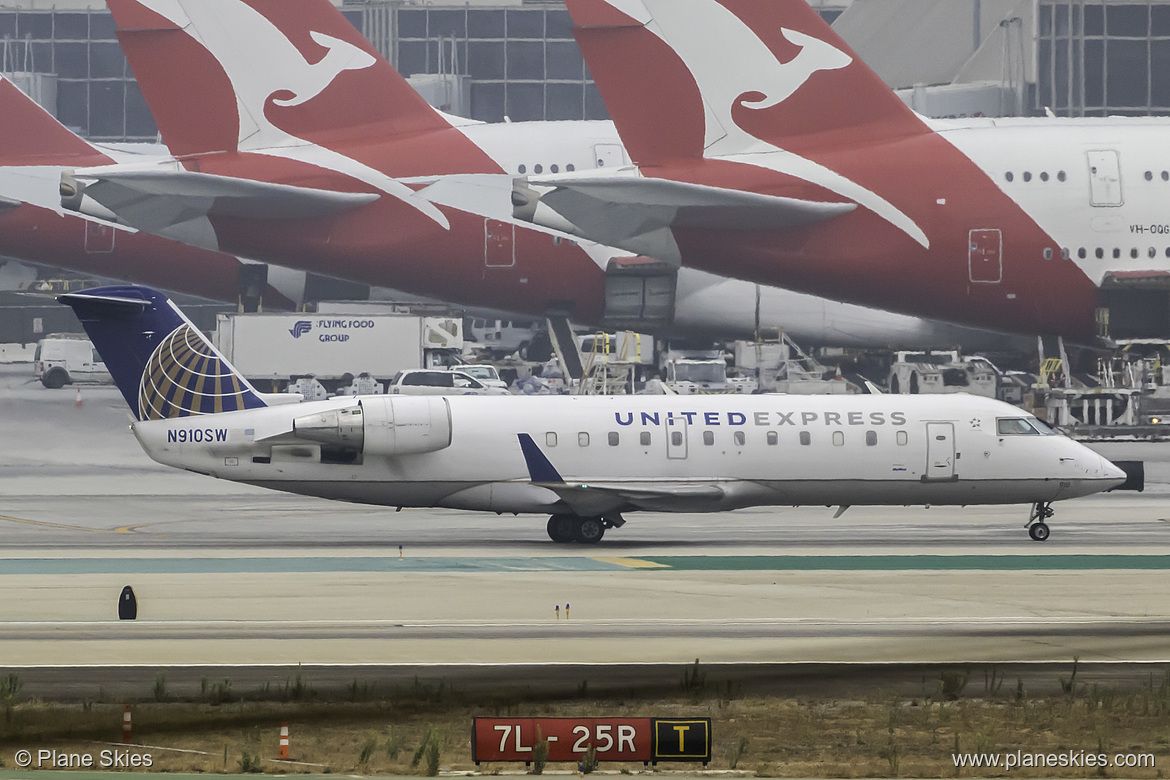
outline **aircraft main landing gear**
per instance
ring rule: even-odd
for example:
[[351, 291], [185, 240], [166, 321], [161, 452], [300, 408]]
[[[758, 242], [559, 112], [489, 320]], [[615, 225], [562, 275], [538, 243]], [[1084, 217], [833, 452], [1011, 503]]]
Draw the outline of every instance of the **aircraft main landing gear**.
[[571, 515], [566, 515], [558, 514], [550, 517], [547, 526], [547, 532], [552, 541], [559, 543], [568, 543], [574, 541], [576, 529], [576, 520], [578, 519]]
[[1027, 525], [1030, 538], [1035, 541], [1046, 541], [1050, 535], [1050, 528], [1044, 521], [1054, 516], [1054, 511], [1051, 507], [1051, 502], [1038, 502], [1033, 505]]
[[548, 535], [554, 542], [561, 543], [576, 542], [584, 544], [595, 544], [600, 542], [608, 528], [621, 526], [625, 522], [619, 514], [609, 515], [602, 517], [581, 517], [569, 514], [557, 514], [550, 517], [546, 527]]

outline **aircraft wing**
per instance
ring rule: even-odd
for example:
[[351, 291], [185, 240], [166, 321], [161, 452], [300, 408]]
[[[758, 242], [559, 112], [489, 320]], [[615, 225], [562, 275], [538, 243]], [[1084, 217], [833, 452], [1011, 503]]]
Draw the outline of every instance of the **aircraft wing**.
[[683, 509], [721, 500], [725, 495], [725, 490], [716, 483], [650, 482], [566, 482], [529, 435], [521, 433], [518, 437], [532, 483], [552, 491], [578, 516], [599, 516], [628, 509], [660, 510]]
[[513, 215], [519, 219], [666, 261], [679, 262], [679, 253], [670, 230], [677, 227], [731, 230], [782, 229], [826, 220], [856, 209], [856, 203], [809, 201], [677, 181], [628, 175], [588, 175], [575, 177], [515, 178], [512, 192]]
[[633, 509], [657, 511], [683, 510], [707, 503], [714, 503], [725, 497], [725, 490], [714, 484], [672, 483], [665, 482], [659, 483], [534, 483], [539, 486], [551, 490], [576, 514], [583, 517], [596, 516]]
[[156, 232], [203, 216], [218, 215], [260, 219], [297, 219], [329, 215], [364, 205], [378, 199], [378, 194], [344, 192], [278, 184], [190, 171], [160, 170], [91, 170], [74, 173], [62, 172], [62, 207], [83, 212], [82, 202], [85, 197], [91, 199], [117, 217], [118, 221], [148, 232]]

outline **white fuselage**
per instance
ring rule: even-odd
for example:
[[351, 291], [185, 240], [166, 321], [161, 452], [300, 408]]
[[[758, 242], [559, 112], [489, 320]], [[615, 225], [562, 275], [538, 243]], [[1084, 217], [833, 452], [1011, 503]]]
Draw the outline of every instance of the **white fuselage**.
[[1100, 285], [1108, 273], [1132, 271], [1170, 271], [1170, 118], [1109, 117], [1068, 119], [1052, 118], [965, 120], [931, 120], [932, 128], [974, 162], [1062, 248], [1093, 283]]
[[[392, 506], [448, 507], [482, 511], [552, 513], [565, 510], [559, 484], [530, 472], [517, 437], [526, 433], [577, 496], [593, 494], [621, 510], [716, 511], [755, 505], [832, 504], [836, 505], [985, 504], [1040, 502], [1083, 496], [1121, 484], [1125, 474], [1091, 450], [1059, 434], [999, 434], [999, 419], [1034, 420], [1018, 409], [993, 400], [971, 396], [754, 396], [482, 397], [421, 398], [366, 396], [185, 418], [137, 422], [131, 427], [147, 454], [160, 463], [234, 481], [322, 497]], [[366, 429], [355, 441], [349, 434], [304, 435], [307, 419], [324, 419], [340, 410]]]

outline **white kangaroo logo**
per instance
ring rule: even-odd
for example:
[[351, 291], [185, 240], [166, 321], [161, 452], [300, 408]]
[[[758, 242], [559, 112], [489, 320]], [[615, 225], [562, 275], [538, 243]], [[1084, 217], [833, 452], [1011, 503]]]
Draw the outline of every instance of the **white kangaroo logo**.
[[[343, 71], [364, 69], [376, 63], [375, 57], [349, 43], [325, 34], [314, 31], [309, 34], [314, 41], [328, 50], [326, 55], [319, 63], [311, 64], [301, 58], [307, 67], [299, 76], [301, 87], [285, 87], [294, 93], [294, 97], [286, 100], [274, 99], [275, 103], [282, 106], [296, 106], [307, 102], [323, 92]], [[294, 85], [298, 82], [294, 79], [289, 79]]]
[[[281, 107], [301, 106], [318, 96], [345, 71], [366, 69], [378, 62], [373, 55], [348, 42], [317, 31], [309, 32], [313, 40], [327, 50], [325, 57], [311, 64], [289, 39], [264, 16], [240, 0], [138, 0], [143, 5], [170, 20], [209, 51], [221, 65], [235, 92], [239, 117], [239, 150], [308, 162], [353, 177], [411, 205], [447, 229], [450, 224], [433, 203], [417, 197], [410, 188], [387, 175], [346, 156], [293, 135], [270, 122], [263, 111], [268, 100]], [[292, 98], [273, 98], [280, 92], [291, 92]]]
[[766, 95], [761, 101], [745, 101], [744, 105], [751, 108], [766, 109], [782, 103], [808, 82], [812, 75], [820, 71], [833, 70], [845, 67], [852, 62], [852, 58], [826, 42], [803, 33], [785, 28], [781, 28], [782, 35], [791, 43], [800, 47], [798, 54], [789, 63], [779, 63], [774, 57], [770, 60], [775, 66], [759, 75], [764, 84], [772, 88], [771, 94], [765, 89], [756, 90]]
[[[851, 64], [853, 58], [827, 42], [792, 29], [780, 28], [784, 38], [801, 49], [793, 59], [783, 64], [751, 28], [717, 0], [604, 0], [607, 4], [636, 20], [665, 42], [685, 64], [696, 81], [705, 105], [705, 157], [722, 157], [775, 170], [814, 183], [870, 209], [926, 247], [930, 244], [924, 232], [907, 216], [882, 197], [827, 168], [750, 135], [736, 124], [731, 114], [737, 103], [756, 110], [775, 107], [809, 84], [817, 72], [841, 69]], [[745, 101], [743, 95], [754, 92], [765, 96], [759, 101]]]

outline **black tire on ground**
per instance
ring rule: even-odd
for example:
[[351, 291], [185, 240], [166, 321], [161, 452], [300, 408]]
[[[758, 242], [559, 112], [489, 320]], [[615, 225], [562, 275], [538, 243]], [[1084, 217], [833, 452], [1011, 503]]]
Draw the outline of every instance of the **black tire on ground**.
[[588, 544], [594, 544], [600, 541], [604, 535], [605, 529], [604, 521], [600, 518], [592, 517], [579, 519], [577, 523], [575, 537], [579, 543]]
[[60, 367], [56, 367], [49, 370], [42, 378], [42, 383], [46, 388], [53, 389], [59, 389], [69, 382], [69, 376], [66, 370]]
[[550, 538], [557, 543], [565, 543], [572, 542], [576, 537], [576, 519], [571, 515], [554, 515], [550, 517], [547, 526], [547, 532]]
[[1050, 535], [1050, 530], [1048, 525], [1042, 522], [1036, 522], [1029, 527], [1029, 535], [1032, 540], [1042, 542], [1047, 540]]

